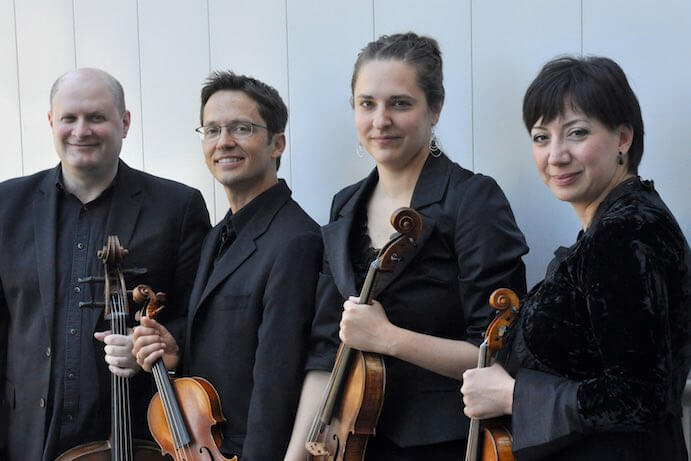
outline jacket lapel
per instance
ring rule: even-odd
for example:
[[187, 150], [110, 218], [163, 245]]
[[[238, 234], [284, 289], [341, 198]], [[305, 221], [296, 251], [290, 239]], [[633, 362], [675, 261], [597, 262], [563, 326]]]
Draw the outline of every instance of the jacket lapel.
[[55, 290], [56, 276], [55, 272], [57, 211], [58, 192], [55, 183], [59, 166], [51, 172], [48, 172], [39, 187], [38, 195], [33, 204], [34, 233], [36, 245], [36, 261], [38, 272], [41, 305], [47, 327], [47, 331], [52, 345], [52, 329], [55, 306]]
[[222, 225], [220, 224], [213, 229], [201, 258], [200, 269], [205, 272], [198, 274], [199, 283], [195, 282], [194, 290], [191, 297], [189, 317], [192, 321], [188, 321], [188, 329], [192, 324], [194, 317], [216, 288], [220, 285], [233, 273], [246, 262], [256, 250], [255, 240], [265, 233], [276, 214], [290, 198], [291, 192], [283, 180], [280, 180], [276, 191], [268, 190], [263, 193], [276, 194], [265, 205], [259, 208], [246, 224], [230, 247], [216, 264], [213, 263]]
[[355, 287], [355, 277], [349, 250], [349, 238], [357, 210], [362, 206], [366, 206], [365, 202], [378, 181], [378, 175], [376, 167], [361, 184], [358, 188], [336, 213], [335, 220], [322, 228], [322, 236], [325, 254], [330, 265], [331, 274], [339, 291], [344, 298], [358, 295], [361, 287]]

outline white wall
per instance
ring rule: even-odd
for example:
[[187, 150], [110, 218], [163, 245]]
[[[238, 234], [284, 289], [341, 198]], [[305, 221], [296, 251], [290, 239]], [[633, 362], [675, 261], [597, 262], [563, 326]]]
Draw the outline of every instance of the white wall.
[[123, 158], [134, 167], [187, 183], [202, 190], [213, 217], [220, 220], [227, 208], [224, 195], [207, 172], [194, 129], [198, 124], [200, 85], [210, 70], [226, 68], [255, 76], [278, 88], [289, 107], [288, 147], [279, 172], [289, 183], [297, 200], [322, 224], [327, 220], [331, 197], [338, 189], [363, 177], [374, 164], [355, 155], [356, 139], [349, 102], [352, 65], [358, 50], [380, 34], [412, 30], [438, 38], [444, 56], [447, 99], [437, 133], [450, 157], [470, 169], [495, 177], [507, 194], [532, 251], [526, 259], [530, 285], [540, 279], [555, 246], [573, 243], [579, 226], [569, 206], [555, 200], [540, 181], [531, 160], [529, 139], [521, 123], [522, 93], [545, 61], [561, 53], [603, 54], [620, 62], [641, 102], [647, 133], [641, 176], [653, 179], [688, 237], [691, 233], [690, 187], [687, 182], [691, 168], [691, 2], [687, 0], [473, 0], [31, 0], [0, 0], [0, 128], [4, 144], [0, 157], [0, 180], [45, 169], [57, 163], [47, 122], [49, 87], [57, 76], [76, 67], [92, 66], [106, 69], [122, 81], [134, 122], [123, 149]]

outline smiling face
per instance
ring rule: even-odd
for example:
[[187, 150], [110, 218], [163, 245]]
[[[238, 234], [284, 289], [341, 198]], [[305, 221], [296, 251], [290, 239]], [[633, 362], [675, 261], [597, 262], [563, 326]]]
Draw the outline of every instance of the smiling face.
[[544, 182], [558, 199], [571, 203], [586, 227], [600, 203], [612, 189], [630, 176], [625, 163], [620, 165], [618, 161], [620, 151], [625, 159], [634, 134], [629, 127], [623, 125], [611, 130], [597, 120], [589, 117], [576, 110], [567, 103], [562, 114], [550, 122], [544, 123], [540, 118], [531, 130], [533, 158]]
[[61, 162], [64, 174], [74, 177], [102, 178], [111, 175], [116, 171], [123, 138], [126, 137], [130, 123], [130, 111], [120, 112], [108, 82], [100, 72], [92, 70], [80, 70], [66, 76], [62, 80], [52, 100], [51, 110], [47, 116], [52, 130], [54, 145]]
[[[246, 138], [236, 139], [231, 136], [226, 129], [222, 129], [220, 135], [211, 142], [203, 141], [203, 149], [207, 166], [212, 175], [224, 186], [234, 212], [242, 206], [277, 182], [276, 160], [282, 153], [285, 147], [285, 138], [282, 133], [270, 134], [266, 129], [255, 127], [252, 135]], [[203, 108], [203, 126], [224, 126], [236, 121], [246, 121], [262, 126], [267, 125], [259, 114], [257, 103], [243, 92], [234, 90], [221, 90], [212, 94]]]
[[355, 117], [355, 123], [360, 143], [373, 157], [379, 166], [396, 169], [402, 169], [414, 163], [424, 162], [429, 152], [429, 142], [432, 128], [438, 121], [439, 111], [433, 112], [427, 103], [425, 95], [417, 84], [415, 68], [403, 61], [394, 59], [382, 60], [375, 59], [364, 64], [360, 68], [354, 88], [353, 98]]

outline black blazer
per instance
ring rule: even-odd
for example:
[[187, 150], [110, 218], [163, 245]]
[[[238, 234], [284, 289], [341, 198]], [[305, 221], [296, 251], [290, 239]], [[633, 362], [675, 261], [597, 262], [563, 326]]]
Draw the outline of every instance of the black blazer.
[[[375, 299], [381, 302], [391, 322], [397, 326], [430, 335], [479, 343], [490, 318], [489, 296], [496, 287], [511, 287], [520, 294], [525, 293], [525, 270], [521, 258], [528, 250], [505, 197], [492, 178], [466, 171], [443, 155], [437, 158], [430, 156], [424, 166], [413, 193], [411, 206], [423, 216], [422, 235], [417, 244], [396, 267], [390, 279], [378, 287]], [[376, 431], [403, 447], [437, 443], [466, 438], [468, 422], [463, 413], [459, 382], [386, 355], [386, 398]], [[357, 209], [365, 206], [378, 179], [376, 168], [367, 178], [341, 191], [334, 197], [329, 224], [322, 229], [324, 244], [324, 266], [319, 281], [312, 347], [307, 369], [331, 370], [339, 341], [338, 332], [343, 300], [358, 293], [348, 248], [348, 241]]]
[[[0, 183], [0, 388], [2, 399], [0, 414], [0, 460], [52, 460], [60, 453], [53, 453], [51, 441], [44, 441], [49, 417], [46, 412], [52, 366], [63, 366], [52, 361], [51, 355], [56, 286], [55, 260], [58, 192], [55, 185], [57, 168]], [[189, 187], [135, 170], [120, 162], [116, 186], [106, 226], [107, 233], [118, 235], [122, 245], [130, 251], [124, 261], [124, 267], [146, 267], [149, 272], [143, 279], [157, 290], [167, 291], [169, 298], [165, 319], [172, 320], [183, 315], [198, 261], [202, 239], [210, 226], [208, 212], [200, 193]], [[90, 326], [81, 333], [92, 336], [102, 311], [90, 309], [86, 315]], [[145, 419], [146, 401], [132, 405], [133, 419]], [[134, 395], [150, 396], [151, 385], [147, 384], [144, 391], [134, 386]], [[94, 340], [94, 347], [102, 351], [103, 345]], [[95, 382], [93, 392], [101, 392]], [[79, 413], [94, 410], [81, 408]], [[101, 366], [96, 363], [80, 366]], [[173, 320], [170, 328], [177, 329]]]
[[291, 193], [285, 182], [281, 181], [254, 200], [262, 200], [262, 205], [246, 224], [230, 247], [213, 268], [222, 224], [217, 225], [209, 234], [204, 243], [199, 270], [191, 297], [183, 359], [183, 371], [187, 375], [204, 377], [210, 381], [219, 393], [223, 412], [228, 421], [222, 425], [223, 439], [222, 450], [226, 455], [236, 454], [244, 461], [273, 461], [283, 458], [290, 436], [300, 394], [310, 328], [314, 310], [314, 294], [321, 257], [321, 242], [318, 225], [290, 198]]

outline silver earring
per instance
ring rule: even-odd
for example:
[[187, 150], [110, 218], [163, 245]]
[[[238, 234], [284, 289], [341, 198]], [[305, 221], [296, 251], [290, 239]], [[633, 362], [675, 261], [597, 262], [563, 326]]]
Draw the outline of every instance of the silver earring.
[[441, 156], [442, 152], [441, 146], [437, 138], [434, 128], [432, 128], [431, 136], [430, 138], [429, 145], [429, 149], [430, 155], [431, 155], [436, 158], [440, 156]]
[[361, 143], [358, 143], [356, 149], [356, 155], [360, 158], [364, 158], [366, 152]]

